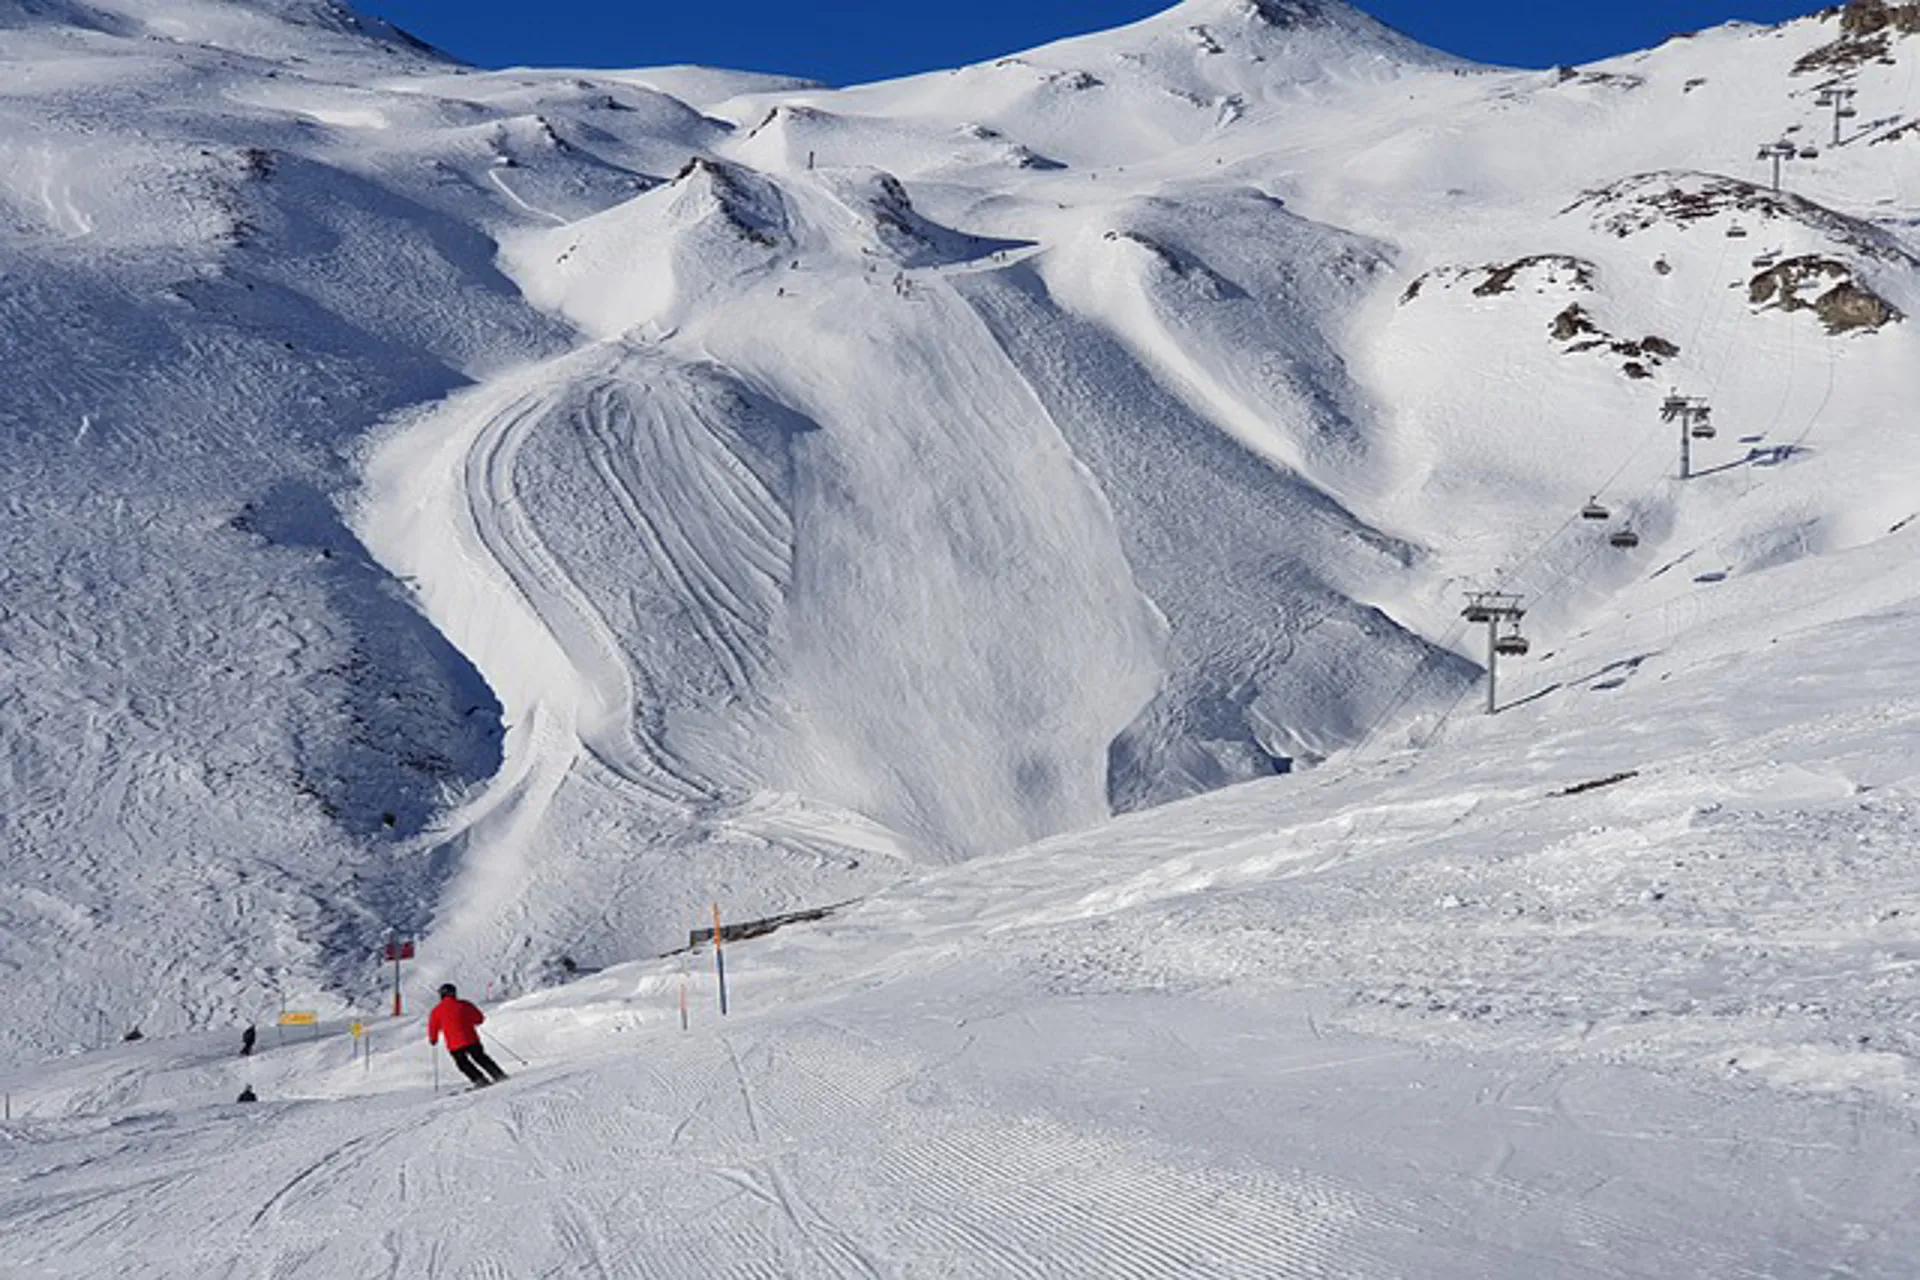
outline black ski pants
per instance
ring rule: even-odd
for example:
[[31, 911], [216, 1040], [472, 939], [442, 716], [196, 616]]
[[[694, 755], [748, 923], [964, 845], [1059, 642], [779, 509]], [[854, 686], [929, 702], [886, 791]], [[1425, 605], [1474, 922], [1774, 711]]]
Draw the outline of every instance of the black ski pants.
[[451, 1057], [463, 1074], [476, 1085], [483, 1085], [505, 1080], [508, 1076], [491, 1058], [479, 1043], [450, 1051]]

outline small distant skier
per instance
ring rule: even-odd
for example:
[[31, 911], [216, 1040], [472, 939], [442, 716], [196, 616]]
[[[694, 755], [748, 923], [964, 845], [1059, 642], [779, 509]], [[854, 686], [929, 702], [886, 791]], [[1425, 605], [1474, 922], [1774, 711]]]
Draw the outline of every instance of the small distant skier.
[[443, 1033], [450, 1056], [475, 1089], [507, 1079], [507, 1075], [487, 1054], [481, 1044], [476, 1028], [486, 1020], [482, 1011], [472, 1003], [458, 998], [456, 986], [449, 983], [439, 986], [440, 1000], [428, 1018], [427, 1035], [430, 1044], [438, 1043]]
[[250, 1056], [254, 1048], [257, 1033], [255, 1026], [249, 1025], [243, 1031], [242, 1038], [241, 1057]]
[[251, 1084], [246, 1084], [236, 1100], [239, 1103], [250, 1103], [258, 1101], [257, 1095], [254, 1090]]

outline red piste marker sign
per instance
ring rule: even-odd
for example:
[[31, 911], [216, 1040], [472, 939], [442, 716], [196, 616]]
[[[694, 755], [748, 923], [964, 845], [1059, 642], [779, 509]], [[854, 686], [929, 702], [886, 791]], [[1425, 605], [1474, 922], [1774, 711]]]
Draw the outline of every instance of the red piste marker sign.
[[384, 959], [394, 965], [394, 975], [392, 1015], [399, 1018], [402, 1014], [401, 961], [413, 959], [415, 955], [415, 943], [411, 940], [390, 940], [385, 944]]

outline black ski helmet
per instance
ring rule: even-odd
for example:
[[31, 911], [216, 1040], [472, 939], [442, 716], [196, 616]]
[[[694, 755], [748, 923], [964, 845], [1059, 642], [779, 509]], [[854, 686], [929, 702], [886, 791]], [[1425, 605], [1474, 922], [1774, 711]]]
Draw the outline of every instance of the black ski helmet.
[[443, 997], [457, 997], [457, 990], [453, 983], [442, 983], [438, 989], [438, 994]]

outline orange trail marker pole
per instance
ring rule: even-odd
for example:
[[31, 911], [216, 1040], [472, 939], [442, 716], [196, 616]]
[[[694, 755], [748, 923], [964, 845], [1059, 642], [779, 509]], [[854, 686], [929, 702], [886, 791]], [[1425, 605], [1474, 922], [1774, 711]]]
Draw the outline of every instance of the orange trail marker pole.
[[713, 921], [713, 936], [715, 948], [715, 959], [718, 990], [719, 1012], [724, 1017], [728, 1012], [728, 1000], [721, 933], [721, 923], [720, 910], [716, 902], [712, 907]]

